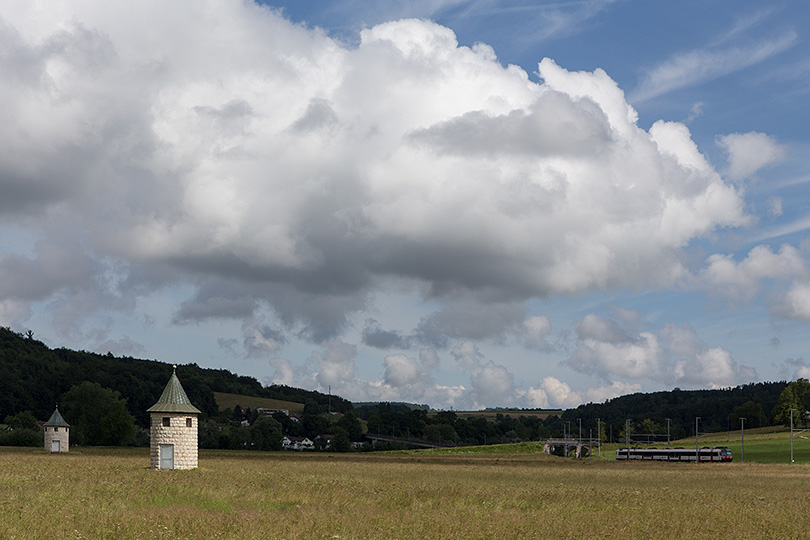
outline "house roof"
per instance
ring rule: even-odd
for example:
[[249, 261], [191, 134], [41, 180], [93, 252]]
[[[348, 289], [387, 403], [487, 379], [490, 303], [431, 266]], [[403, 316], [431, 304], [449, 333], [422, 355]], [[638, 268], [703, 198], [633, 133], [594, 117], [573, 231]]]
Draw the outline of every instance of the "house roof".
[[71, 427], [64, 419], [58, 410], [58, 405], [48, 421], [43, 426], [64, 427]]
[[202, 412], [192, 404], [189, 399], [176, 375], [176, 366], [163, 392], [157, 402], [146, 411], [150, 413], [164, 412], [177, 413], [189, 413], [198, 414]]

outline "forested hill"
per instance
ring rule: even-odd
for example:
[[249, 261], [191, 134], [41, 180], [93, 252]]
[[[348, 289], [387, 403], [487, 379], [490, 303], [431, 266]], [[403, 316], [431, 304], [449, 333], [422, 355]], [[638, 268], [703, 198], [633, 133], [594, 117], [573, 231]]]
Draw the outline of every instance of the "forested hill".
[[685, 390], [675, 389], [671, 391], [625, 395], [600, 404], [589, 403], [563, 412], [562, 421], [571, 421], [575, 427], [580, 419], [583, 426], [595, 425], [597, 418], [613, 426], [617, 433], [629, 419], [636, 433], [645, 433], [642, 425], [645, 421], [655, 433], [666, 433], [666, 425], [669, 418], [673, 437], [678, 438], [694, 435], [695, 418], [700, 416], [699, 427], [701, 432], [740, 430], [740, 418], [746, 418], [746, 429], [770, 425], [773, 421], [772, 414], [782, 392], [788, 383], [783, 381], [755, 383], [724, 389], [702, 390]]
[[[127, 408], [141, 426], [148, 426], [147, 409], [157, 401], [172, 373], [171, 363], [61, 349], [51, 349], [31, 335], [24, 335], [0, 326], [0, 420], [23, 411], [31, 411], [39, 420], [47, 420], [62, 396], [74, 386], [87, 380], [118, 392], [127, 400]], [[329, 396], [321, 393], [277, 385], [263, 387], [255, 378], [236, 375], [226, 370], [201, 368], [195, 364], [177, 366], [177, 373], [191, 401], [207, 416], [216, 416], [218, 412], [213, 392], [223, 392], [305, 403], [310, 400], [322, 405], [329, 403]], [[352, 404], [343, 398], [331, 396], [332, 411], [344, 412], [352, 409]]]

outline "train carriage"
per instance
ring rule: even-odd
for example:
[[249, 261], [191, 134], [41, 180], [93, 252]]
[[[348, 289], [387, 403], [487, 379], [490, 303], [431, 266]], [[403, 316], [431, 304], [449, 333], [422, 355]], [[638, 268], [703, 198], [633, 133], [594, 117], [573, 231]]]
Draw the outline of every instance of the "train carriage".
[[703, 447], [698, 449], [692, 448], [621, 448], [616, 451], [616, 460], [676, 461], [677, 462], [691, 461], [710, 462], [731, 462], [733, 459], [733, 455], [730, 449], [726, 447]]

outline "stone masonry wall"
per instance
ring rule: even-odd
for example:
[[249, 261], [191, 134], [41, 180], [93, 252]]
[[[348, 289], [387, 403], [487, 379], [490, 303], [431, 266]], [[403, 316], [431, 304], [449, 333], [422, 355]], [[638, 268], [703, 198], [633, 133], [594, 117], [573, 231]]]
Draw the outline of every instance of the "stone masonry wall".
[[56, 427], [46, 425], [44, 433], [44, 450], [47, 452], [52, 452], [52, 441], [56, 440], [60, 440], [60, 453], [69, 452], [69, 428], [63, 427], [58, 427], [57, 431], [54, 431]]
[[[198, 419], [196, 414], [165, 413], [151, 413], [151, 422], [150, 465], [152, 469], [160, 469], [160, 444], [174, 444], [174, 469], [192, 469], [198, 467]], [[170, 427], [163, 426], [163, 421], [165, 417], [170, 418]], [[187, 427], [187, 418], [192, 420], [192, 427]]]

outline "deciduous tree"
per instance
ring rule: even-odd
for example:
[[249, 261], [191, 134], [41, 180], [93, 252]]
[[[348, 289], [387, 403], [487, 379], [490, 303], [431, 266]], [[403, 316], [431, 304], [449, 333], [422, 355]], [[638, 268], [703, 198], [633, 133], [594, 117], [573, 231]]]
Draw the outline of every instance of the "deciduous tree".
[[789, 426], [791, 419], [791, 415], [790, 411], [794, 409], [793, 418], [793, 422], [807, 428], [808, 424], [807, 414], [810, 409], [810, 381], [805, 378], [800, 378], [795, 381], [789, 383], [780, 395], [776, 406], [773, 411], [773, 417], [774, 423], [781, 423]]
[[86, 381], [70, 389], [63, 397], [64, 409], [64, 417], [71, 425], [71, 444], [107, 446], [116, 446], [133, 444], [135, 430], [135, 418], [127, 411], [126, 401], [119, 392], [103, 387], [97, 383]]

